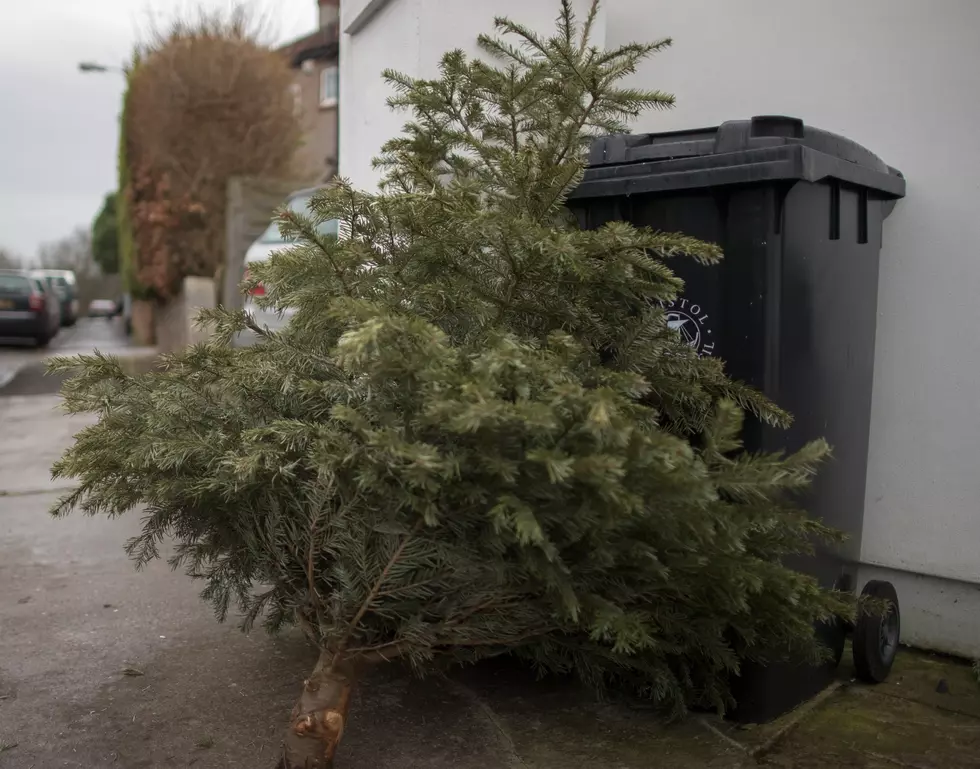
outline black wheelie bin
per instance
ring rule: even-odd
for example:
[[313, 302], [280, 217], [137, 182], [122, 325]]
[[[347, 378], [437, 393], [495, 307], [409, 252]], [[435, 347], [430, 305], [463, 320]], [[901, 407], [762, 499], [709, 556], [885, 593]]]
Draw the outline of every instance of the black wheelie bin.
[[[813, 438], [825, 437], [833, 448], [834, 458], [824, 465], [805, 499], [808, 511], [849, 536], [842, 548], [789, 565], [816, 576], [825, 585], [854, 591], [862, 533], [876, 326], [879, 261], [884, 221], [906, 189], [903, 176], [859, 144], [791, 117], [761, 116], [700, 130], [602, 137], [593, 144], [586, 173], [567, 203], [583, 227], [593, 228], [613, 219], [683, 233], [721, 245], [726, 256], [720, 265], [706, 266], [679, 257], [669, 265], [685, 282], [684, 294], [668, 309], [667, 322], [702, 354], [722, 357], [731, 376], [754, 386], [795, 416], [792, 427], [783, 431], [746, 421], [745, 441], [747, 450], [795, 450]], [[768, 721], [813, 695], [828, 683], [843, 651], [845, 628], [835, 626], [815, 629], [834, 653], [834, 664], [816, 668], [786, 663], [763, 667], [747, 663], [732, 688], [739, 705], [731, 715], [741, 721]], [[892, 610], [884, 617], [860, 617], [854, 628], [854, 661], [858, 676], [873, 683], [887, 676], [899, 641], [898, 599], [890, 583], [869, 582], [862, 591], [891, 601]]]

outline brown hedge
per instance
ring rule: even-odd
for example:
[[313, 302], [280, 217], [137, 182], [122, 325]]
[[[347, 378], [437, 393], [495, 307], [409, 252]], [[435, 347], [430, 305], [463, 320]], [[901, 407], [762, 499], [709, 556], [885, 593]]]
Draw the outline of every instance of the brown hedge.
[[136, 257], [136, 280], [162, 300], [175, 295], [184, 276], [214, 276], [224, 259], [226, 190], [229, 177], [291, 177], [294, 173], [293, 162], [302, 134], [290, 91], [291, 73], [285, 60], [260, 42], [245, 13], [239, 9], [226, 16], [201, 13], [194, 21], [179, 21], [163, 32], [156, 32], [138, 53], [139, 65], [130, 72], [126, 127], [127, 137], [128, 188], [125, 192], [130, 208]]

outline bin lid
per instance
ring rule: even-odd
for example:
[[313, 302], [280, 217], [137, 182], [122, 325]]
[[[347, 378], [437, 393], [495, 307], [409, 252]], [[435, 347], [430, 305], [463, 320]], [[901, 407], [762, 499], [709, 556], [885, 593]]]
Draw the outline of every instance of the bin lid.
[[591, 146], [588, 165], [582, 181], [569, 198], [580, 199], [791, 180], [815, 182], [832, 179], [873, 190], [886, 200], [905, 196], [905, 179], [899, 171], [891, 167], [866, 148], [842, 136], [805, 125], [801, 119], [783, 116], [757, 116], [747, 120], [729, 121], [711, 128], [650, 134], [600, 136]]

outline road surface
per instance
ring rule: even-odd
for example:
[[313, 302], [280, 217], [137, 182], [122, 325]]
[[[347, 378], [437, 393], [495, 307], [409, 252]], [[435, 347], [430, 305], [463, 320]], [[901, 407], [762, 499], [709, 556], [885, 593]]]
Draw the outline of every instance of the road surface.
[[[73, 328], [63, 330], [44, 351], [12, 340], [0, 340], [0, 769], [187, 767], [272, 767], [284, 718], [296, 695], [296, 687], [311, 666], [307, 654], [290, 655], [299, 665], [286, 677], [277, 656], [284, 653], [260, 634], [250, 638], [214, 622], [208, 607], [197, 599], [198, 585], [159, 562], [137, 574], [122, 547], [139, 530], [140, 512], [112, 521], [75, 515], [56, 520], [47, 513], [72, 482], [50, 478], [50, 467], [91, 417], [66, 415], [58, 409], [60, 379], [43, 373], [47, 357], [100, 351], [151, 362], [152, 350], [131, 347], [118, 321], [83, 319]], [[220, 720], [240, 720], [249, 726], [233, 730], [238, 745], [228, 746]]]
[[140, 356], [147, 357], [153, 353], [149, 349], [132, 347], [119, 319], [83, 318], [73, 327], [62, 329], [45, 349], [36, 349], [32, 343], [16, 339], [0, 338], [0, 396], [9, 395], [52, 394], [58, 391], [60, 379], [44, 377], [44, 359], [54, 356], [89, 353], [96, 349], [122, 356]]
[[[92, 418], [66, 415], [59, 410], [58, 379], [43, 374], [45, 357], [101, 350], [147, 362], [147, 350], [131, 348], [115, 323], [87, 319], [63, 333], [44, 351], [11, 344], [0, 350], [0, 446], [0, 769], [272, 769], [278, 756], [283, 726], [316, 656], [295, 631], [273, 639], [260, 631], [245, 637], [231, 622], [220, 626], [197, 594], [201, 586], [159, 561], [136, 573], [122, 547], [140, 530], [140, 510], [113, 520], [73, 515], [57, 520], [47, 513], [72, 482], [50, 479], [50, 466]], [[358, 713], [342, 751], [347, 769], [507, 769], [512, 763], [498, 761], [496, 732], [477, 706], [436, 682], [422, 686], [401, 674], [384, 676], [360, 695]]]
[[[137, 573], [123, 551], [124, 543], [141, 530], [139, 509], [113, 520], [72, 515], [56, 520], [47, 513], [71, 482], [50, 479], [49, 467], [91, 418], [60, 413], [56, 382], [39, 374], [45, 355], [90, 351], [94, 346], [131, 356], [147, 352], [131, 349], [110, 324], [87, 320], [55, 342], [49, 352], [0, 347], [0, 365], [15, 376], [0, 392], [0, 769], [273, 769], [287, 715], [316, 656], [292, 630], [272, 639], [260, 630], [246, 637], [231, 624], [219, 625], [196, 593], [201, 586], [157, 561]], [[694, 720], [666, 731], [656, 716], [613, 703], [600, 703], [561, 682], [534, 683], [532, 674], [483, 665], [446, 678], [411, 679], [396, 667], [378, 670], [359, 686], [337, 765], [346, 769], [566, 769], [570, 767], [720, 769], [756, 765], [747, 750], [732, 748], [733, 738], [715, 739]], [[980, 708], [969, 668], [924, 660], [920, 675], [908, 668], [881, 687], [832, 700], [834, 708], [797, 729], [769, 758], [782, 767], [977, 767], [980, 750]], [[769, 742], [762, 727], [757, 733], [729, 732], [739, 739], [755, 733], [761, 745]], [[949, 680], [947, 693], [936, 694], [936, 679]]]

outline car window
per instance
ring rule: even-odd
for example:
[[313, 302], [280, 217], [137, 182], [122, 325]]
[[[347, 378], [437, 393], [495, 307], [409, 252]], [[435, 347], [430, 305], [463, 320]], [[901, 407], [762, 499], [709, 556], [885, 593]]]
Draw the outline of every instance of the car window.
[[339, 221], [335, 219], [323, 223], [319, 226], [318, 231], [321, 235], [329, 235], [338, 236]]
[[51, 275], [46, 275], [41, 279], [45, 283], [48, 289], [48, 293], [58, 296], [62, 298], [68, 296], [70, 289], [66, 281], [62, 277]]
[[[260, 237], [259, 242], [266, 244], [287, 244], [294, 241], [284, 240], [279, 231], [279, 223], [274, 220]], [[308, 205], [311, 199], [311, 195], [292, 197], [287, 203], [287, 207], [294, 212], [308, 214]], [[321, 224], [317, 231], [322, 235], [338, 235], [338, 220], [331, 220]]]
[[17, 275], [0, 275], [0, 295], [11, 296], [21, 296], [30, 292], [30, 283], [25, 277]]

